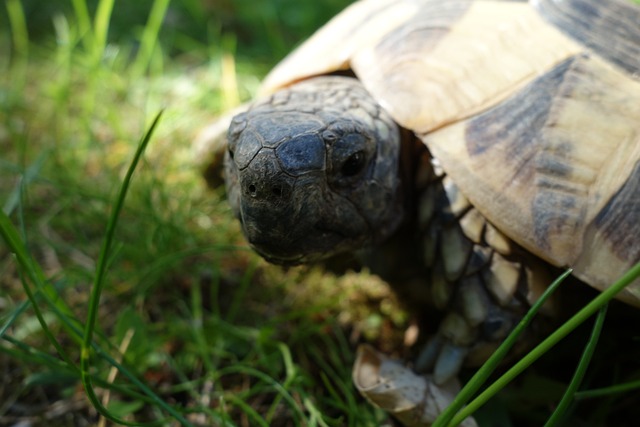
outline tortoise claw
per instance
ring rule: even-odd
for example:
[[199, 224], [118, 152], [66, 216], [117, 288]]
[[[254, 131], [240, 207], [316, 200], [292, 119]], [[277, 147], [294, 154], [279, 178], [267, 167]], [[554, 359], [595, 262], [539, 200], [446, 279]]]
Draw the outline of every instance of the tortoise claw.
[[416, 372], [423, 373], [432, 373], [435, 384], [444, 384], [456, 376], [460, 370], [469, 352], [469, 347], [454, 344], [439, 334], [430, 338], [426, 344], [419, 353], [414, 362], [414, 368]]
[[441, 335], [433, 335], [427, 342], [419, 353], [414, 362], [415, 364], [414, 368], [416, 372], [423, 373], [430, 372], [434, 367], [443, 344], [443, 339]]
[[456, 377], [462, 366], [469, 351], [469, 347], [455, 345], [448, 342], [443, 346], [438, 355], [433, 373], [435, 384], [443, 384]]

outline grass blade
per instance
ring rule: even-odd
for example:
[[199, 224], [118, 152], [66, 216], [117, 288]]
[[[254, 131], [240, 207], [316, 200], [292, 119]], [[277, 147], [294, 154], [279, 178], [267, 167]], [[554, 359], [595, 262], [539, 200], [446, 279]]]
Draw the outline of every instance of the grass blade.
[[[18, 232], [7, 215], [0, 209], [0, 233], [7, 244], [10, 250], [14, 255], [23, 272], [27, 277], [45, 297], [50, 306], [54, 309], [59, 316], [64, 316], [70, 313], [60, 300], [55, 297], [55, 293], [47, 283], [44, 274], [37, 264], [32, 259], [27, 249]], [[23, 288], [32, 306], [38, 321], [48, 339], [58, 353], [67, 363], [72, 364], [71, 360], [57, 340], [51, 332], [37, 303], [36, 296], [27, 282], [26, 278], [22, 279]], [[73, 337], [73, 333], [69, 334]]]
[[75, 15], [76, 21], [78, 24], [80, 38], [92, 35], [91, 34], [91, 21], [87, 6], [86, 1], [82, 0], [72, 0], [73, 7]]
[[14, 189], [9, 195], [2, 209], [6, 215], [11, 215], [20, 202], [23, 190], [26, 187], [36, 179], [42, 168], [48, 155], [48, 152], [43, 152], [38, 157], [31, 165], [29, 165], [23, 173], [19, 182]]
[[[236, 366], [229, 366], [218, 370], [217, 375], [219, 379], [225, 375], [241, 374], [253, 377], [261, 381], [270, 387], [270, 389], [276, 393], [276, 397], [285, 401], [293, 412], [294, 417], [299, 421], [305, 419], [304, 413], [300, 408], [298, 403], [295, 398], [284, 385], [264, 372], [249, 366], [238, 365]], [[265, 417], [269, 420], [268, 416]]]
[[28, 55], [29, 40], [26, 21], [23, 9], [20, 0], [7, 0], [6, 5], [8, 15], [11, 28], [13, 43], [13, 47], [17, 57], [19, 58], [26, 59]]
[[608, 305], [604, 305], [600, 310], [592, 329], [592, 333], [577, 367], [573, 377], [562, 398], [555, 410], [545, 425], [545, 427], [554, 427], [561, 421], [569, 407], [575, 398], [575, 394], [583, 379], [597, 345], [598, 341], [605, 319]]
[[640, 389], [640, 380], [636, 380], [638, 381], [633, 381], [622, 384], [619, 384], [612, 386], [595, 389], [576, 392], [575, 396], [576, 400], [579, 400], [591, 398], [606, 396], [614, 394], [626, 392]]
[[[91, 292], [86, 325], [81, 348], [80, 369], [81, 377], [87, 396], [98, 412], [110, 421], [124, 425], [141, 425], [137, 423], [130, 423], [115, 417], [102, 405], [93, 388], [93, 381], [89, 373], [90, 363], [90, 352], [97, 315], [98, 308], [114, 234], [121, 210], [134, 172], [162, 115], [161, 111], [155, 118], [147, 132], [140, 143], [124, 179], [108, 222], [103, 243], [98, 261], [94, 282]], [[153, 393], [150, 397], [154, 398], [155, 402], [178, 420], [184, 425], [191, 425], [188, 421]], [[111, 359], [111, 363], [122, 371], [123, 367]], [[145, 388], [148, 393], [152, 390]]]
[[99, 0], [94, 21], [94, 44], [92, 48], [93, 49], [92, 54], [96, 65], [99, 62], [103, 55], [107, 42], [110, 20], [114, 4], [114, 0]]
[[140, 49], [133, 65], [132, 72], [134, 76], [138, 76], [144, 73], [151, 61], [154, 49], [157, 45], [158, 35], [169, 5], [170, 0], [156, 0], [153, 4], [148, 20], [143, 32], [141, 40]]

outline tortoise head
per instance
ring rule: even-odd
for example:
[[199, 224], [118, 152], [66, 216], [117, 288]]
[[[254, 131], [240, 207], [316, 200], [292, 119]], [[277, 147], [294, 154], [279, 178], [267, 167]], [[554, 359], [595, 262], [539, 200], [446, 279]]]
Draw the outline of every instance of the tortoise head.
[[228, 132], [228, 148], [225, 161], [225, 172], [228, 196], [232, 207], [242, 224], [243, 230], [252, 247], [270, 262], [289, 265], [304, 263], [326, 258], [341, 252], [352, 251], [385, 239], [396, 229], [402, 218], [399, 170], [400, 133], [396, 124], [355, 79], [343, 77], [320, 77], [303, 82], [277, 93], [233, 119]]

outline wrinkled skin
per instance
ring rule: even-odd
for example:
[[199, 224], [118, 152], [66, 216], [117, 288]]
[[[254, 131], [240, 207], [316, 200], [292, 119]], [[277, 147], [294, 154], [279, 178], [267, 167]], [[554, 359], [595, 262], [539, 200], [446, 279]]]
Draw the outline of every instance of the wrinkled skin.
[[356, 79], [335, 76], [311, 79], [277, 93], [234, 118], [228, 132], [228, 149], [225, 161], [226, 183], [230, 202], [252, 247], [270, 262], [288, 265], [310, 262], [378, 243], [393, 233], [402, 219], [401, 181], [399, 173], [400, 132], [396, 124], [366, 91]]

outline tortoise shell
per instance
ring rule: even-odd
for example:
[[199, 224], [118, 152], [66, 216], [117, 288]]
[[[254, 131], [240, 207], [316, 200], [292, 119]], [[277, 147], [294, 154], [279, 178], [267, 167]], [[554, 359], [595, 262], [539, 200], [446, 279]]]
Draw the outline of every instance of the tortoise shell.
[[[310, 77], [350, 70], [399, 125], [416, 133], [473, 206], [511, 240], [555, 266], [573, 268], [576, 276], [597, 289], [604, 290], [640, 259], [640, 67], [640, 7], [626, 0], [537, 0], [530, 3], [476, 0], [367, 0], [353, 3], [275, 67], [265, 80], [260, 93], [266, 95]], [[640, 284], [637, 280], [619, 298], [640, 307]]]

